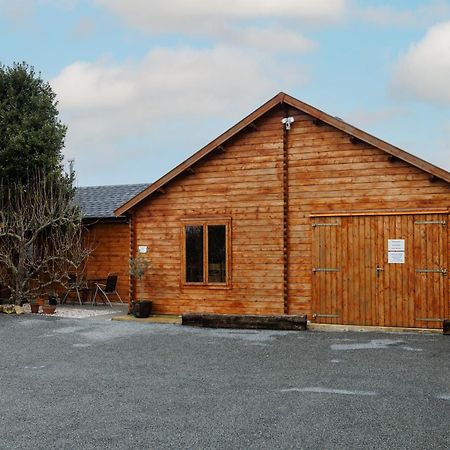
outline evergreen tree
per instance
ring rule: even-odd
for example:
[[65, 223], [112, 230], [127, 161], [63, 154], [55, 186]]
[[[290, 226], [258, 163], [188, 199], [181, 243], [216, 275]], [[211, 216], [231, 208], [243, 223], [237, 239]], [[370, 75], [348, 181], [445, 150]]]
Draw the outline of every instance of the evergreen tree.
[[30, 174], [38, 171], [50, 174], [62, 174], [62, 152], [67, 127], [60, 122], [58, 115], [56, 96], [48, 83], [43, 81], [40, 75], [36, 74], [33, 67], [29, 66], [25, 63], [16, 63], [11, 67], [0, 65], [0, 178], [4, 187], [16, 182], [26, 182]]

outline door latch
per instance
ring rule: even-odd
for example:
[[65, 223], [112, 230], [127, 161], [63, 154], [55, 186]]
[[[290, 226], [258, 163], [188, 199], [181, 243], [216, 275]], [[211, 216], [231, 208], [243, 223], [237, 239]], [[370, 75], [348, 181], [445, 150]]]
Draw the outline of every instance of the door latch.
[[376, 273], [378, 278], [380, 274], [380, 272], [381, 272], [385, 270], [385, 269], [381, 267], [377, 264], [376, 269]]

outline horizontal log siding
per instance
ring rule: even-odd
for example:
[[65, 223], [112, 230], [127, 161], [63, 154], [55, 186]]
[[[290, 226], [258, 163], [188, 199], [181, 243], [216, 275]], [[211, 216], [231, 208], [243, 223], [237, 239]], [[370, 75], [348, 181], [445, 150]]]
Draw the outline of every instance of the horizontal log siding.
[[[109, 272], [118, 273], [118, 292], [124, 302], [129, 301], [129, 248], [130, 244], [129, 227], [128, 223], [99, 223], [89, 226], [88, 238], [94, 249], [93, 253], [89, 256], [85, 270], [85, 275], [88, 279], [105, 278]], [[111, 301], [117, 301], [116, 296], [111, 296]]]
[[[141, 288], [144, 298], [152, 299], [155, 312], [177, 314], [191, 312], [250, 314], [283, 314], [283, 236], [282, 223], [283, 209], [282, 186], [282, 132], [280, 121], [280, 112], [275, 111], [257, 122], [258, 131], [248, 130], [225, 145], [225, 151], [217, 150], [209, 157], [193, 167], [194, 174], [185, 173], [164, 188], [164, 194], [157, 194], [142, 202], [134, 212], [136, 232], [135, 250], [138, 245], [148, 245], [151, 267], [137, 291]], [[180, 244], [182, 219], [202, 217], [230, 217], [232, 221], [231, 243], [232, 269], [231, 286], [227, 288], [181, 286], [181, 248]]]
[[311, 250], [312, 232], [310, 214], [314, 212], [324, 212], [367, 210], [439, 208], [448, 208], [450, 204], [450, 188], [448, 183], [439, 180], [430, 182], [430, 175], [408, 164], [398, 160], [390, 161], [387, 154], [365, 143], [352, 144], [348, 135], [327, 125], [318, 126], [313, 123], [313, 119], [305, 114], [291, 111], [295, 121], [289, 133], [289, 261], [289, 314], [311, 314]]

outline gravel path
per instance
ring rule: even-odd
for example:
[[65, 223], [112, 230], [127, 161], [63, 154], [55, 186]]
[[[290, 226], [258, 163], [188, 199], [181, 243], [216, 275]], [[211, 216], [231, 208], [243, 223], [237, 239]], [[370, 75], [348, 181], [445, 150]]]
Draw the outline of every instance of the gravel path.
[[[115, 304], [112, 308], [108, 306], [73, 305], [57, 305], [55, 313], [51, 316], [62, 318], [66, 318], [79, 319], [96, 317], [101, 316], [109, 316], [126, 313], [127, 309], [127, 305], [123, 304], [124, 305]], [[25, 304], [23, 308], [25, 313], [31, 313], [31, 308], [29, 304]], [[44, 315], [41, 312], [40, 315]]]
[[109, 321], [93, 319], [66, 319], [26, 315], [21, 317], [0, 316], [0, 338], [2, 353], [0, 362], [1, 448], [14, 449], [138, 449], [143, 448], [210, 449], [270, 449], [274, 448], [343, 449], [379, 448], [395, 449], [448, 449], [450, 440], [450, 340], [449, 336], [368, 333], [280, 332], [272, 331], [195, 329], [181, 326]]

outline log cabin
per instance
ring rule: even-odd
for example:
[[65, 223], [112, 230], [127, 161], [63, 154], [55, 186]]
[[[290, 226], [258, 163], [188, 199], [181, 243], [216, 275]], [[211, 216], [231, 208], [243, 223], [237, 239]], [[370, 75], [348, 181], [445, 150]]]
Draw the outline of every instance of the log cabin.
[[[86, 237], [93, 250], [81, 271], [86, 279], [98, 279], [105, 278], [110, 273], [118, 273], [117, 289], [123, 301], [129, 302], [129, 291], [130, 281], [129, 276], [130, 240], [128, 219], [125, 215], [119, 216], [114, 215], [114, 210], [148, 186], [148, 184], [127, 184], [129, 185], [99, 186], [80, 187], [76, 189], [75, 200], [80, 207], [83, 215], [83, 222], [86, 229]], [[111, 301], [119, 301], [115, 296], [111, 296]]]
[[[117, 209], [115, 215], [129, 217], [131, 254], [143, 251], [152, 265], [138, 288], [144, 298], [152, 300], [154, 312], [174, 314], [198, 312], [226, 314], [306, 314], [312, 323], [347, 324], [375, 326], [437, 328], [449, 317], [449, 239], [450, 173], [284, 93], [280, 93]], [[136, 296], [136, 280], [132, 280], [131, 293]]]

